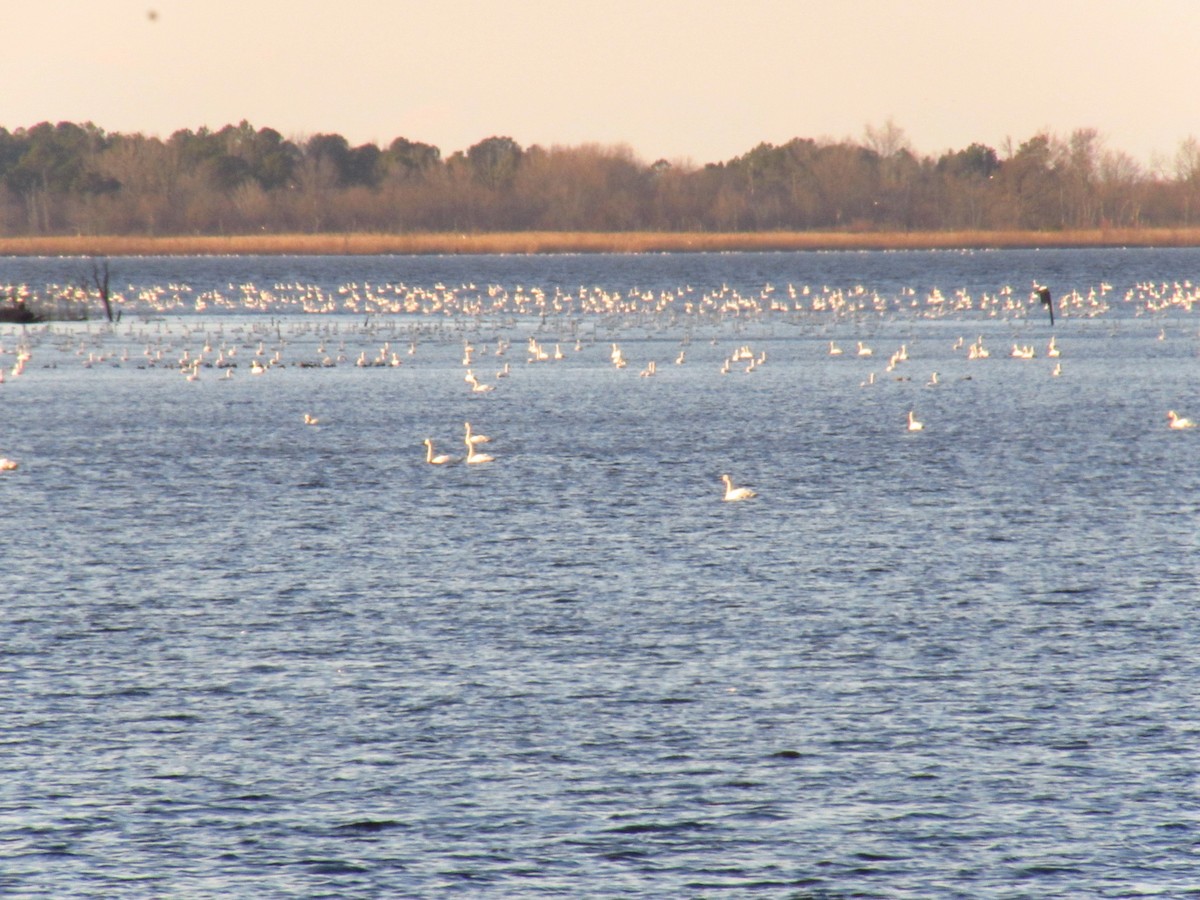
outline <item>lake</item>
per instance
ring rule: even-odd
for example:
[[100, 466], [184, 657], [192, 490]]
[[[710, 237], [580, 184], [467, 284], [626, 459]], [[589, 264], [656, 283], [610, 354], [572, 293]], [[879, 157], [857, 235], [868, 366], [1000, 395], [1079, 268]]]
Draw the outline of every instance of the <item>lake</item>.
[[[1200, 250], [1078, 250], [585, 256], [136, 258], [109, 261], [121, 318], [0, 327], [0, 454], [20, 464], [0, 477], [6, 528], [0, 700], [0, 894], [23, 897], [624, 897], [951, 898], [1200, 896], [1196, 791], [1200, 762], [1200, 429], [1168, 429], [1167, 410], [1198, 419]], [[90, 260], [4, 258], [0, 285], [60, 299], [90, 271]], [[474, 446], [493, 461], [466, 466], [465, 424], [491, 440]], [[1035, 280], [1052, 288], [1056, 323], [1030, 293]], [[723, 503], [722, 474], [758, 496]], [[459, 461], [429, 466], [424, 441]]]

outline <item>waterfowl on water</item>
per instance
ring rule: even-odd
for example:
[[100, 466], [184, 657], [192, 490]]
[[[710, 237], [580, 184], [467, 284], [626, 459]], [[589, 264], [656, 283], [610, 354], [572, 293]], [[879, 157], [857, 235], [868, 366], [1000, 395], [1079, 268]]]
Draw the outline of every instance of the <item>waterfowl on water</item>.
[[1167, 414], [1169, 428], [1177, 430], [1196, 428], [1196, 423], [1188, 418], [1179, 416], [1174, 410], [1169, 410]]
[[464, 461], [470, 465], [475, 465], [487, 463], [494, 461], [494, 457], [488, 454], [477, 451], [471, 443], [466, 441], [467, 455]]
[[464, 380], [471, 385], [472, 392], [477, 393], [485, 393], [494, 390], [494, 385], [487, 384], [479, 381], [477, 377], [473, 374], [472, 370], [468, 369]]
[[753, 490], [747, 487], [734, 487], [730, 475], [724, 473], [721, 478], [725, 486], [725, 492], [722, 500], [728, 502], [732, 502], [744, 500], [756, 497], [757, 493]]
[[426, 462], [433, 465], [445, 465], [453, 462], [453, 458], [447, 454], [435, 454], [432, 439], [427, 438], [423, 441], [427, 449]]
[[907, 424], [907, 430], [912, 431], [920, 431], [924, 429], [924, 424], [916, 419], [914, 413], [911, 409], [908, 413]]

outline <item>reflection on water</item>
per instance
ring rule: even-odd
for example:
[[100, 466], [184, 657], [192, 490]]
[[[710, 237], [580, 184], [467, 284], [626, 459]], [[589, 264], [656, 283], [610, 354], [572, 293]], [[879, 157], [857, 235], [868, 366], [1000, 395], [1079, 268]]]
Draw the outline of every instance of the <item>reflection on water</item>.
[[[1167, 409], [1196, 417], [1197, 328], [1188, 303], [1124, 299], [1129, 290], [1183, 297], [1196, 255], [812, 254], [662, 258], [120, 261], [139, 285], [251, 283], [295, 282], [322, 268], [321, 284], [406, 282], [433, 293], [440, 284], [503, 285], [506, 297], [579, 281], [611, 293], [689, 284], [701, 295], [788, 296], [787, 286], [887, 294], [887, 311], [750, 310], [301, 316], [285, 310], [126, 315], [114, 328], [96, 322], [0, 329], [0, 453], [22, 464], [0, 478], [7, 519], [4, 719], [2, 892], [30, 896], [712, 895], [949, 897], [1182, 895], [1197, 888], [1189, 816], [1196, 749], [1197, 430], [1169, 430]], [[872, 274], [895, 264], [919, 296], [1014, 289], [1012, 309], [912, 312]], [[1078, 274], [1049, 280], [1058, 297], [1103, 290], [1110, 307], [1090, 316], [1066, 307], [1053, 332], [1026, 289], [1033, 258]], [[461, 460], [468, 421], [492, 463], [429, 466], [424, 441]], [[723, 473], [758, 496], [723, 504]]]

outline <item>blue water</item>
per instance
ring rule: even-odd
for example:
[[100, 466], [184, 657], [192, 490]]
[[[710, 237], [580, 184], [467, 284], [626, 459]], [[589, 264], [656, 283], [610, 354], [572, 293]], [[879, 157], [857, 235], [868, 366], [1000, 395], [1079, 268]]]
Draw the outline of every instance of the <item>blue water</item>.
[[[1200, 419], [1198, 321], [1189, 303], [1200, 251], [1109, 251], [558, 257], [112, 260], [126, 300], [121, 321], [0, 327], [0, 452], [21, 464], [0, 476], [5, 525], [0, 665], [0, 895], [22, 897], [625, 897], [952, 898], [1200, 896], [1200, 619], [1200, 430], [1168, 430], [1167, 409]], [[163, 312], [137, 292], [185, 295], [252, 282], [259, 288], [398, 284], [468, 294], [596, 287], [765, 297], [764, 286], [877, 292], [884, 310], [645, 314], [297, 315], [292, 307]], [[1026, 294], [1035, 277], [1063, 295], [1106, 289], [1107, 307], [1062, 306], [1055, 329]], [[0, 280], [48, 292], [70, 260], [1, 260]], [[460, 457], [465, 421], [490, 438], [488, 465], [427, 466], [422, 441]], [[970, 292], [974, 307], [957, 312], [911, 304], [931, 290]], [[209, 360], [233, 348], [238, 367], [180, 374], [183, 352]], [[721, 503], [723, 472], [759, 493], [746, 503]], [[977, 299], [1008, 284], [1021, 304], [985, 311]], [[476, 394], [464, 380], [464, 343], [475, 346], [471, 369], [493, 391]], [[565, 358], [527, 363], [528, 339]], [[721, 365], [742, 345], [763, 363]], [[282, 363], [252, 376], [257, 348]], [[356, 367], [384, 349], [402, 365]], [[980, 337], [991, 356], [969, 361], [965, 348]], [[1010, 358], [1011, 345], [1035, 347], [1034, 360]], [[907, 432], [909, 409], [926, 427]]]

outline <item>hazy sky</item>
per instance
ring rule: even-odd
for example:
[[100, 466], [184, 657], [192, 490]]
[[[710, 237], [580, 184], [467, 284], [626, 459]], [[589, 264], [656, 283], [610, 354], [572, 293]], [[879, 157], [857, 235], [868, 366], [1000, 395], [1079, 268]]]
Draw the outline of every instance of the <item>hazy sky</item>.
[[384, 145], [399, 136], [439, 146], [444, 156], [495, 135], [529, 145], [627, 144], [642, 161], [724, 162], [762, 142], [781, 143], [795, 137], [862, 140], [866, 127], [895, 122], [918, 153], [931, 155], [981, 142], [1002, 151], [1044, 131], [1066, 138], [1076, 128], [1097, 128], [1106, 148], [1125, 152], [1144, 164], [1170, 159], [1188, 136], [1200, 137], [1200, 0], [570, 0], [8, 0], [2, 17], [7, 53], [5, 84], [0, 90], [0, 125], [11, 130], [45, 121], [93, 122], [104, 130], [166, 136], [179, 128], [220, 127], [245, 119], [297, 139], [320, 132], [339, 132], [353, 144], [371, 141]]

